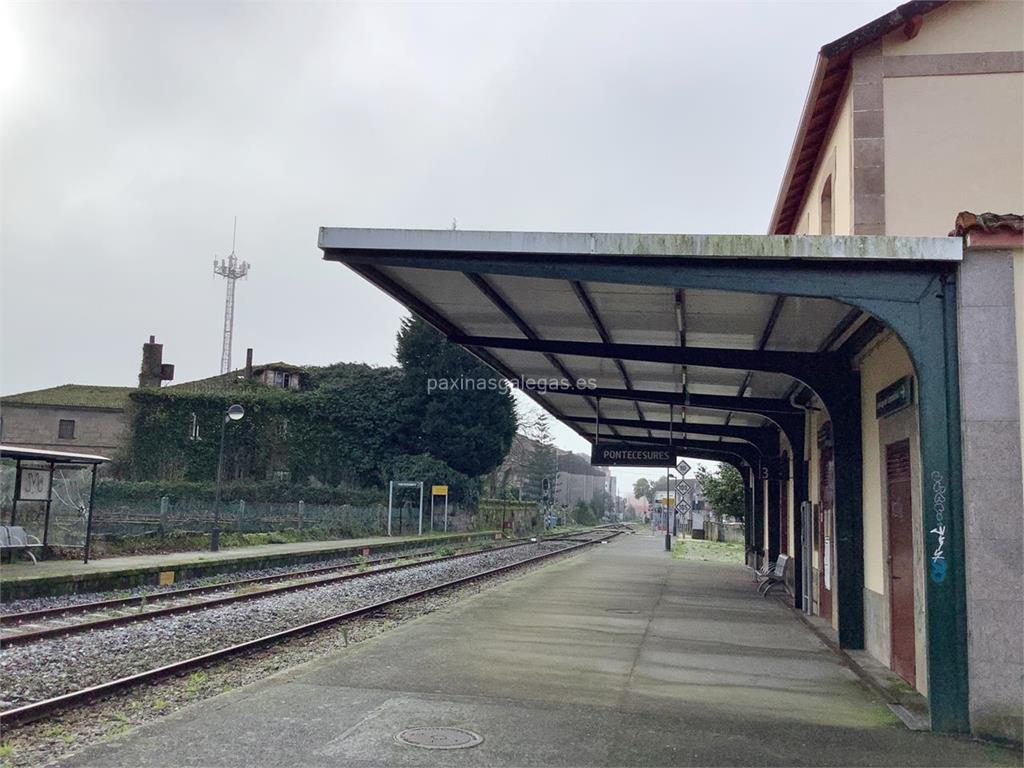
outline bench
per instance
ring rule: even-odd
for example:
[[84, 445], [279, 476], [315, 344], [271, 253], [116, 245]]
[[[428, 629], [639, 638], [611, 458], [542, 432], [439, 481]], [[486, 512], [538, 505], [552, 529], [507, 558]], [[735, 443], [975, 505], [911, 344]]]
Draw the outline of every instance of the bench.
[[30, 557], [33, 563], [37, 563], [36, 556], [31, 552], [32, 548], [42, 547], [42, 542], [36, 537], [27, 533], [22, 526], [0, 526], [0, 555], [4, 552], [22, 551]]
[[788, 564], [791, 559], [787, 554], [780, 554], [773, 568], [765, 574], [759, 574], [759, 578], [761, 582], [758, 587], [758, 591], [762, 596], [766, 597], [771, 589], [780, 584], [785, 584], [787, 568]]

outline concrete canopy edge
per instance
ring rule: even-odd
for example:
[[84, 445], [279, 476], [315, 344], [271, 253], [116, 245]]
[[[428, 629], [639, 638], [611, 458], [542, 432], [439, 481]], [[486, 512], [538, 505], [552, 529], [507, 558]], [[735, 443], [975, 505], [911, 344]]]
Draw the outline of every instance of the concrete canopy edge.
[[959, 262], [963, 257], [963, 239], [952, 237], [759, 235], [576, 233], [448, 230], [427, 230], [320, 227], [318, 246], [328, 252], [335, 250], [440, 251], [563, 255], [582, 254], [617, 256], [747, 259], [837, 259]]

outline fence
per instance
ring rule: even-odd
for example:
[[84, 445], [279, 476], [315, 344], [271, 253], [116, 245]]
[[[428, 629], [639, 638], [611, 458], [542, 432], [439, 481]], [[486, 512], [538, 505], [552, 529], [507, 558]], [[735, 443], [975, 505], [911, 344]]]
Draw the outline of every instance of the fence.
[[745, 541], [744, 524], [739, 522], [718, 522], [709, 520], [705, 522], [706, 538], [713, 541], [724, 542], [735, 542], [742, 543]]
[[478, 507], [477, 520], [480, 529], [486, 529], [503, 530], [519, 536], [536, 531], [541, 523], [538, 518], [539, 512], [538, 503], [530, 501], [521, 501], [501, 499], [480, 499]]

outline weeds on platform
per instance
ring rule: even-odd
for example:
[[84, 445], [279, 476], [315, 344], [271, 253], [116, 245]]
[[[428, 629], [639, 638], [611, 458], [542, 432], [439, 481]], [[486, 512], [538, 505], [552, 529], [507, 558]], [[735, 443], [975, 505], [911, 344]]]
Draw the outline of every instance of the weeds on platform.
[[742, 564], [744, 560], [744, 546], [742, 542], [720, 542], [708, 540], [685, 538], [687, 539], [677, 539], [673, 545], [672, 556], [677, 559], [699, 560], [709, 562]]

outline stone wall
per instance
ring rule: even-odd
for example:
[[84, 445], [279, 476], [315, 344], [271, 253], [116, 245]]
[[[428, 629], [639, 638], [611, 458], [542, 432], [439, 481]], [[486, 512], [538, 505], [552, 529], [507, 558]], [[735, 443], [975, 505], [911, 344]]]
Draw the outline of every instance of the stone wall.
[[966, 249], [960, 272], [959, 315], [967, 595], [970, 710], [973, 733], [1021, 742], [1024, 732], [1021, 703], [1024, 698], [1024, 526], [1024, 502], [1022, 488], [1021, 426], [1018, 379], [1013, 252]]

